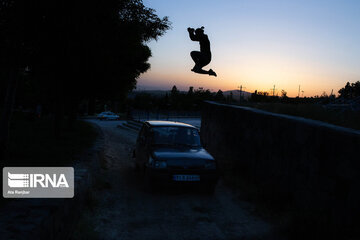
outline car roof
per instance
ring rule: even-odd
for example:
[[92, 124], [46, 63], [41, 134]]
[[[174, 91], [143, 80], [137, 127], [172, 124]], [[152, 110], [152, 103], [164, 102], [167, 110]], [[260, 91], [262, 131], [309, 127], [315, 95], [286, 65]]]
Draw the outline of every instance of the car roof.
[[154, 121], [147, 121], [143, 123], [153, 127], [157, 127], [161, 126], [166, 127], [164, 126], [175, 127], [188, 127], [197, 129], [193, 126], [192, 125], [180, 122], [170, 121], [161, 121], [158, 120]]

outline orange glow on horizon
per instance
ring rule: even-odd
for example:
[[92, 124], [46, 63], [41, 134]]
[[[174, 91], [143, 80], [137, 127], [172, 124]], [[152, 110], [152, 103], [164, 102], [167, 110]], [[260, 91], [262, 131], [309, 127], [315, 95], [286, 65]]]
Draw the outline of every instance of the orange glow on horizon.
[[[241, 54], [236, 52], [225, 51], [225, 48], [213, 52], [215, 57], [209, 65], [204, 67], [204, 69], [213, 68], [219, 77], [214, 77], [206, 75], [196, 74], [190, 71], [193, 66], [193, 62], [186, 52], [182, 53], [183, 55], [171, 61], [160, 60], [152, 57], [151, 68], [147, 73], [143, 74], [138, 82], [139, 85], [150, 86], [154, 89], [157, 86], [163, 89], [166, 88], [170, 89], [174, 84], [180, 89], [186, 91], [191, 85], [195, 88], [201, 87], [215, 92], [219, 90], [225, 91], [238, 89], [241, 84], [244, 90], [251, 93], [255, 91], [268, 92], [272, 95], [272, 91], [274, 84], [276, 89], [275, 94], [280, 96], [282, 89], [286, 91], [288, 97], [296, 97], [299, 93], [299, 84], [300, 86], [300, 96], [312, 97], [310, 96], [320, 95], [325, 91], [328, 95], [332, 92], [337, 95], [340, 88], [344, 87], [347, 81], [355, 81], [360, 79], [360, 73], [351, 72], [344, 69], [343, 71], [335, 70], [336, 66], [320, 63], [315, 59], [308, 56], [301, 58], [290, 57], [284, 53], [274, 52], [270, 52], [254, 54], [245, 51]], [[176, 59], [185, 59], [184, 63]], [[223, 53], [218, 55], [218, 51]]]
[[[307, 66], [302, 66], [298, 64], [296, 68], [289, 64], [287, 65], [277, 62], [260, 62], [262, 61], [252, 62], [250, 61], [240, 67], [230, 66], [224, 66], [220, 65], [216, 70], [218, 77], [211, 77], [207, 75], [196, 74], [190, 71], [192, 66], [190, 65], [185, 68], [190, 70], [184, 72], [179, 69], [168, 69], [168, 71], [162, 71], [154, 66], [152, 70], [142, 76], [138, 84], [141, 85], [165, 88], [171, 89], [174, 84], [180, 89], [186, 91], [191, 85], [195, 88], [201, 87], [215, 92], [219, 90], [225, 91], [238, 89], [241, 84], [244, 90], [251, 93], [255, 91], [268, 92], [270, 95], [275, 84], [275, 95], [281, 95], [281, 91], [284, 90], [287, 92], [287, 96], [292, 97], [298, 96], [298, 90], [300, 84], [300, 96], [304, 96], [309, 97], [317, 95], [321, 95], [324, 91], [329, 95], [333, 89], [334, 94], [337, 94], [338, 90], [346, 85], [346, 81], [341, 80], [340, 76], [332, 76], [316, 70]], [[237, 70], [235, 73], [233, 69]]]

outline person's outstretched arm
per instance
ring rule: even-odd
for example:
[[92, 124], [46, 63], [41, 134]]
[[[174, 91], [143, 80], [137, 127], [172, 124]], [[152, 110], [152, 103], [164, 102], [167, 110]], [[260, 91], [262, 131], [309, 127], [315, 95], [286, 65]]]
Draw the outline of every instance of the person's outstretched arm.
[[193, 41], [199, 41], [199, 39], [194, 33], [195, 30], [192, 28], [188, 28], [187, 31], [188, 29], [190, 39]]

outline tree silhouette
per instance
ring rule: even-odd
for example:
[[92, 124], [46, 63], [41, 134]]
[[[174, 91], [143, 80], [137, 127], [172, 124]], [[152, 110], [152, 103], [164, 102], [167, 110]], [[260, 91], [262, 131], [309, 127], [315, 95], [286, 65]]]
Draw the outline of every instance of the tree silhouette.
[[338, 92], [340, 97], [347, 99], [355, 98], [360, 96], [360, 81], [356, 81], [358, 82], [352, 83], [350, 84], [348, 81], [345, 86], [345, 87], [340, 89]]
[[225, 99], [225, 98], [222, 91], [219, 89], [215, 96], [215, 100], [220, 101], [224, 101]]
[[189, 95], [187, 96], [192, 96], [194, 93], [194, 87], [192, 86], [190, 86], [187, 94]]
[[179, 90], [177, 88], [175, 84], [172, 88], [171, 92], [171, 96], [174, 97], [175, 97], [179, 94]]
[[[59, 135], [61, 130], [61, 121], [64, 114], [68, 116], [70, 128], [72, 121], [76, 115], [78, 104], [81, 100], [89, 99], [94, 104], [95, 99], [114, 100], [124, 99], [129, 91], [135, 88], [137, 78], [151, 67], [147, 61], [152, 54], [145, 42], [160, 37], [170, 26], [167, 16], [161, 19], [155, 14], [155, 10], [145, 7], [141, 0], [109, 0], [105, 1], [91, 0], [87, 1], [23, 0], [0, 0], [0, 72], [5, 80], [0, 82], [1, 89], [8, 89], [2, 93], [5, 99], [1, 99], [3, 107], [0, 125], [0, 145], [5, 147], [8, 135], [8, 127], [18, 82], [24, 92], [36, 89], [35, 99], [39, 103], [43, 104], [54, 116], [55, 135]], [[24, 81], [25, 68], [28, 69], [26, 81]]]

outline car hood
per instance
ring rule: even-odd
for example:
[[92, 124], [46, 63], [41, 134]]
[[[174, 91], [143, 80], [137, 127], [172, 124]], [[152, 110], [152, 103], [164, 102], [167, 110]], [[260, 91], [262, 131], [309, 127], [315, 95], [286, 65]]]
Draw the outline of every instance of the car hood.
[[203, 167], [207, 161], [214, 161], [214, 159], [205, 149], [201, 148], [180, 148], [165, 147], [167, 148], [161, 147], [163, 148], [157, 148], [153, 149], [152, 154], [155, 160], [166, 161], [168, 166], [172, 166], [175, 167], [179, 166], [198, 167]]

